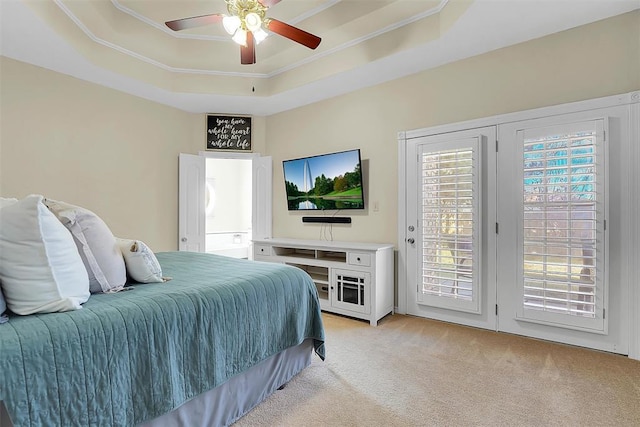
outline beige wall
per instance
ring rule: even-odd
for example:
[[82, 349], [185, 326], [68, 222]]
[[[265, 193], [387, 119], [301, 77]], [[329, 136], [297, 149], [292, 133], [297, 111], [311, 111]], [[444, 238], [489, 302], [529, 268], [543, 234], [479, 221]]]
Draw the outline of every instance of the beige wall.
[[[396, 243], [397, 203], [397, 132], [540, 107], [628, 92], [640, 89], [640, 12], [631, 13], [440, 67], [391, 82], [269, 117], [267, 121], [268, 154], [274, 157], [274, 237], [318, 238], [320, 225], [301, 223], [301, 212], [287, 213], [281, 160], [351, 148], [361, 148], [363, 159], [368, 160], [368, 182], [365, 190], [368, 194], [368, 212], [346, 211], [340, 213], [352, 217], [353, 223], [348, 226], [333, 226], [334, 240], [383, 242]], [[379, 212], [372, 211], [374, 201], [379, 202]]]
[[[188, 113], [44, 69], [1, 57], [0, 67], [0, 195], [4, 197], [23, 197], [29, 194], [42, 194], [49, 198], [62, 200], [88, 208], [103, 218], [117, 236], [137, 238], [145, 241], [154, 251], [175, 250], [177, 246], [178, 153], [195, 153], [205, 149], [206, 122], [205, 115]], [[264, 118], [253, 118], [255, 151], [264, 150]]]
[[[281, 161], [285, 159], [361, 147], [369, 211], [345, 213], [353, 218], [353, 224], [333, 226], [333, 239], [396, 243], [397, 135], [399, 131], [621, 93], [640, 89], [640, 12], [635, 12], [452, 64], [274, 116], [253, 118], [253, 150], [274, 156], [274, 237], [319, 238], [319, 225], [302, 225], [301, 214], [286, 211]], [[0, 63], [0, 196], [17, 197], [38, 193], [90, 208], [106, 220], [116, 235], [143, 239], [156, 251], [177, 249], [177, 157], [179, 152], [196, 153], [204, 148], [205, 116], [191, 114], [3, 57]], [[381, 208], [376, 213], [371, 208], [376, 200]]]

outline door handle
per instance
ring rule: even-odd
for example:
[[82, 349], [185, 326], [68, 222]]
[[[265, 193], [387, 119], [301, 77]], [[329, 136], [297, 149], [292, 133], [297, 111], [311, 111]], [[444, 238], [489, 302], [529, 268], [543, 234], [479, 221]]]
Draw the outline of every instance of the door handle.
[[187, 243], [187, 239], [188, 238], [185, 237], [181, 238], [181, 242], [185, 243], [186, 241]]
[[407, 239], [407, 241], [409, 244], [413, 244], [415, 243], [415, 239], [414, 238], [411, 238]]

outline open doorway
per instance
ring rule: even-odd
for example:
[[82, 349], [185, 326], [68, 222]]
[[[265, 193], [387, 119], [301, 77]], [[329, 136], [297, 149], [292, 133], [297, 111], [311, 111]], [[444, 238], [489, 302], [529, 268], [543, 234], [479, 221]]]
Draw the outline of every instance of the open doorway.
[[[271, 237], [272, 223], [271, 219], [272, 197], [272, 158], [253, 153], [249, 154], [229, 153], [219, 154], [202, 152], [198, 155], [179, 153], [178, 233], [178, 251], [210, 252], [239, 257], [251, 257], [251, 239], [265, 239]], [[235, 215], [249, 222], [231, 222], [228, 218]], [[221, 163], [211, 163], [208, 168], [207, 159], [221, 159]], [[246, 162], [241, 164], [230, 162], [234, 159]], [[236, 173], [247, 168], [251, 171], [240, 174]], [[249, 202], [244, 201], [246, 197], [250, 198]], [[208, 176], [210, 185], [206, 185]]]
[[252, 158], [206, 158], [206, 165], [205, 207], [206, 211], [205, 234], [205, 252], [238, 258], [249, 258], [249, 248], [252, 237]]

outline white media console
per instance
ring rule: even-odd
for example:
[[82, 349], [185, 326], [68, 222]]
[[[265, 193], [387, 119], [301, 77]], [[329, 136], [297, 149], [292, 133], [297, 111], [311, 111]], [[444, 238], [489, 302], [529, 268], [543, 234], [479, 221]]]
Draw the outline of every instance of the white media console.
[[394, 311], [394, 250], [391, 244], [340, 242], [316, 240], [305, 240], [272, 238], [272, 239], [253, 240], [253, 250], [254, 260], [288, 264], [302, 269], [310, 275], [317, 287], [322, 310], [366, 320], [374, 327], [382, 317]]

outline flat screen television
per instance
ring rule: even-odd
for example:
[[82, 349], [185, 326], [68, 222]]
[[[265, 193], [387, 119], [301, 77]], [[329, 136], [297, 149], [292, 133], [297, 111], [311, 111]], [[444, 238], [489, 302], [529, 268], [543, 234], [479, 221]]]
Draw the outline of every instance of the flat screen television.
[[351, 150], [283, 161], [283, 167], [288, 210], [324, 210], [365, 209], [360, 152], [359, 148]]

